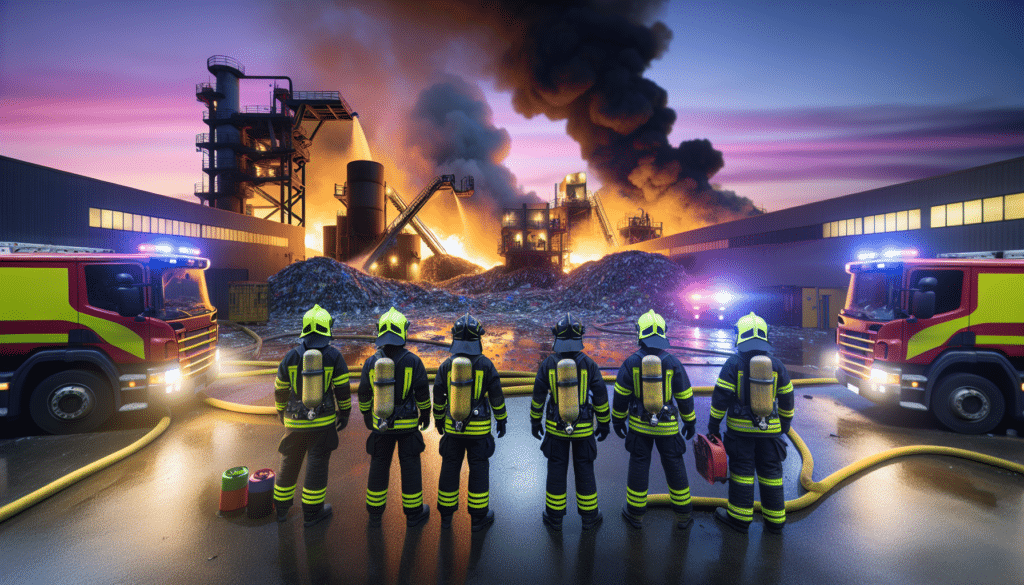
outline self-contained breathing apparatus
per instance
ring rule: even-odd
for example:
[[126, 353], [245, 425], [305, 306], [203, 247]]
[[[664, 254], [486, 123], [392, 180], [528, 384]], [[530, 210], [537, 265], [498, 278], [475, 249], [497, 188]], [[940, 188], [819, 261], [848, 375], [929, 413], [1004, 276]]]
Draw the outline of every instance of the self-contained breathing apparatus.
[[555, 426], [570, 436], [574, 431], [579, 420], [590, 418], [590, 405], [583, 393], [589, 391], [581, 382], [579, 374], [579, 367], [577, 361], [568, 357], [559, 361], [556, 366], [556, 382], [554, 390], [554, 401], [557, 406], [555, 412], [557, 415]]
[[374, 365], [373, 396], [373, 414], [377, 421], [378, 430], [386, 431], [389, 427], [395, 413], [394, 395], [395, 391], [395, 362], [391, 359], [383, 356], [378, 358]]
[[[473, 400], [474, 383], [473, 376], [473, 362], [468, 358], [461, 355], [452, 359], [451, 380], [448, 399], [449, 412], [455, 431], [462, 432], [471, 413], [471, 408]], [[479, 408], [473, 410], [472, 415], [479, 415]]]
[[325, 380], [325, 370], [323, 366], [323, 353], [318, 349], [307, 349], [302, 356], [301, 387], [301, 400], [291, 400], [285, 412], [294, 420], [305, 418], [310, 421], [322, 416], [330, 411], [334, 405], [333, 395], [327, 386]]
[[777, 416], [777, 404], [774, 390], [775, 378], [770, 357], [763, 355], [757, 355], [750, 358], [748, 368], [749, 373], [748, 382], [748, 390], [751, 415], [751, 421], [763, 431], [767, 430], [769, 426], [769, 418], [773, 415]]
[[677, 409], [670, 399], [671, 390], [664, 376], [662, 359], [656, 355], [648, 355], [643, 357], [641, 364], [640, 388], [641, 398], [636, 408], [639, 412], [634, 413], [643, 421], [655, 426], [662, 420], [675, 421], [677, 413]]

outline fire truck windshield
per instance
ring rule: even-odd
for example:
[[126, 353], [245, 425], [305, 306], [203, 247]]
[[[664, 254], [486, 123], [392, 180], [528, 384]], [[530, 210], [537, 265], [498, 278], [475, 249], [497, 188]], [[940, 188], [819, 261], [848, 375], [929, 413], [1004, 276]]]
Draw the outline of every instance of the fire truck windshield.
[[157, 317], [163, 320], [183, 318], [214, 311], [208, 296], [203, 269], [175, 268], [168, 268], [162, 272], [161, 277], [163, 305], [158, 312]]
[[852, 317], [876, 321], [891, 321], [902, 311], [898, 307], [901, 271], [876, 271], [854, 273], [844, 313]]

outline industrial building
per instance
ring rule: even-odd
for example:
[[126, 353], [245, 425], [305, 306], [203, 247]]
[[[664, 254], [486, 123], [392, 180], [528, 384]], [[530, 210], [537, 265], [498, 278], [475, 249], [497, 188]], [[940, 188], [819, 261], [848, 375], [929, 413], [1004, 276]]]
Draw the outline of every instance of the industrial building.
[[694, 280], [728, 284], [747, 301], [747, 307], [760, 311], [774, 324], [834, 328], [837, 311], [844, 305], [848, 279], [844, 265], [864, 252], [914, 248], [922, 258], [947, 253], [1024, 249], [1024, 156], [944, 175], [875, 189], [658, 238], [631, 245], [626, 248], [665, 254], [683, 265]]

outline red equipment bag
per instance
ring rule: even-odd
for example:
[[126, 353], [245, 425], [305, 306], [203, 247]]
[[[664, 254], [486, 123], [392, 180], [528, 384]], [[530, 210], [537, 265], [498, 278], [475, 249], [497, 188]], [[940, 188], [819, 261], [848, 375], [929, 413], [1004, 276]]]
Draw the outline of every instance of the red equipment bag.
[[694, 453], [698, 472], [712, 485], [716, 482], [726, 483], [729, 477], [726, 452], [723, 444], [717, 437], [698, 434], [694, 440]]

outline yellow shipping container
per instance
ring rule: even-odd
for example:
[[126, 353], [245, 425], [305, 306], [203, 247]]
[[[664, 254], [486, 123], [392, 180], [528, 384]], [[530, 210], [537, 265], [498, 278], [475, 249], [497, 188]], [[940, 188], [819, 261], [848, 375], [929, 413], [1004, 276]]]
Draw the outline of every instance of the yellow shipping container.
[[269, 319], [269, 285], [265, 282], [229, 282], [229, 295], [228, 320], [239, 323], [266, 323]]

